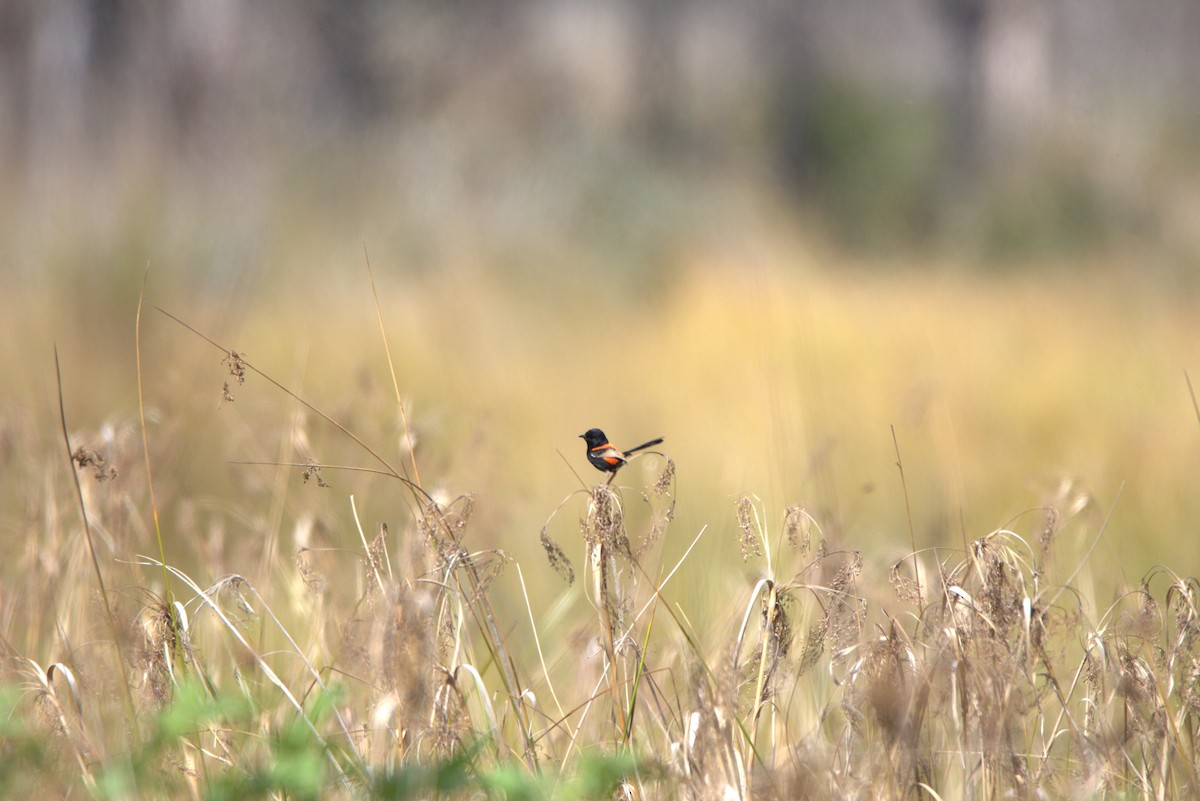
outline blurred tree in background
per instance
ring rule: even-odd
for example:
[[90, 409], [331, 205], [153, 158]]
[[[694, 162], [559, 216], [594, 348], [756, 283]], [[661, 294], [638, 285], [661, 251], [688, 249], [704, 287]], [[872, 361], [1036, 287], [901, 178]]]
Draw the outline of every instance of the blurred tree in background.
[[134, 3], [126, 0], [9, 0], [0, 6], [0, 153], [6, 190], [0, 206], [16, 269], [30, 274], [47, 265], [184, 254], [205, 279], [275, 253], [285, 237], [330, 234], [340, 252], [366, 229], [401, 260], [431, 267], [486, 256], [494, 265], [562, 263], [640, 272], [724, 226], [741, 227], [764, 207], [797, 224], [818, 219], [841, 243], [866, 248], [953, 246], [984, 257], [1106, 245], [1130, 236], [1165, 244], [1180, 264], [1195, 264], [1200, 226], [1200, 6], [1191, 0], [1153, 0], [1133, 6], [1114, 0], [958, 0], [715, 2], [577, 0], [532, 2], [332, 0]]

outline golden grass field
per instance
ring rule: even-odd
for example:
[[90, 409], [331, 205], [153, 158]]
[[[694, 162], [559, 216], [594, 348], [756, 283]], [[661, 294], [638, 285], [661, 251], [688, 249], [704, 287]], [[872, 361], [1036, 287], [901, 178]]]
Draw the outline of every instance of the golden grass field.
[[[1197, 794], [1197, 626], [1200, 417], [1186, 377], [1200, 384], [1200, 335], [1193, 290], [1104, 261], [983, 275], [942, 265], [852, 263], [832, 252], [800, 250], [683, 259], [667, 283], [637, 293], [597, 279], [514, 285], [481, 268], [402, 276], [374, 254], [377, 308], [366, 270], [349, 254], [335, 277], [271, 280], [240, 297], [189, 296], [151, 268], [135, 340], [140, 275], [127, 275], [97, 301], [92, 284], [29, 283], [0, 323], [6, 386], [0, 392], [0, 543], [4, 557], [0, 618], [9, 693], [0, 790], [46, 797], [973, 798], [1182, 798]], [[658, 435], [666, 442], [623, 470], [605, 493], [577, 435], [595, 425], [626, 447]], [[89, 447], [118, 474], [100, 482], [95, 464], [76, 471], [91, 533], [86, 534], [61, 429], [53, 345], [57, 345], [70, 447]], [[542, 530], [575, 568], [569, 586], [543, 553]], [[226, 353], [155, 308], [167, 311], [251, 366], [238, 384]], [[172, 635], [170, 598], [186, 608], [187, 628]]]

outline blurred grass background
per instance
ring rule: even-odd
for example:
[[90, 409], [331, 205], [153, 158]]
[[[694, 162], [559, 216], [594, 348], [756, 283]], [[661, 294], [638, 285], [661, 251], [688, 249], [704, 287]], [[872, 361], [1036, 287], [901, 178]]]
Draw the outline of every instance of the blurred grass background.
[[[369, 253], [424, 484], [447, 495], [477, 494], [472, 546], [505, 548], [522, 562], [534, 601], [548, 605], [563, 589], [538, 552], [537, 533], [560, 501], [592, 476], [576, 435], [598, 425], [622, 445], [661, 435], [678, 468], [678, 508], [667, 560], [707, 524], [697, 562], [713, 572], [680, 585], [681, 603], [699, 619], [728, 612], [713, 584], [747, 585], [753, 566], [737, 571], [735, 500], [753, 493], [778, 523], [789, 503], [805, 505], [834, 546], [862, 549], [875, 582], [912, 546], [891, 428], [901, 449], [916, 547], [956, 547], [1002, 525], [1033, 535], [1041, 505], [1080, 509], [1067, 560], [1082, 559], [1111, 509], [1112, 515], [1091, 563], [1118, 590], [1161, 562], [1186, 575], [1198, 572], [1200, 426], [1183, 374], [1200, 379], [1200, 190], [1199, 15], [1183, 0], [1152, 2], [1132, 26], [1118, 2], [1042, 9], [976, 0], [898, 4], [885, 15], [861, 3], [751, 4], [736, 12], [719, 3], [249, 3], [134, 5], [13, 2], [3, 8], [1, 277], [6, 303], [0, 326], [3, 551], [22, 553], [41, 507], [69, 497], [57, 437], [53, 345], [61, 353], [67, 417], [80, 442], [111, 448], [123, 482], [145, 482], [137, 441], [133, 314], [147, 269], [149, 299], [245, 357], [397, 459], [402, 434], [363, 259]], [[141, 329], [152, 459], [171, 560], [193, 570], [253, 572], [268, 537], [289, 548], [310, 520], [327, 546], [356, 542], [347, 496], [355, 494], [365, 526], [407, 518], [397, 487], [376, 476], [326, 471], [329, 490], [302, 483], [298, 470], [229, 464], [241, 460], [367, 464], [362, 452], [281, 393], [253, 377], [222, 405], [220, 352], [149, 308]], [[122, 516], [152, 551], [146, 508]], [[569, 505], [551, 533], [570, 544], [578, 508]]]

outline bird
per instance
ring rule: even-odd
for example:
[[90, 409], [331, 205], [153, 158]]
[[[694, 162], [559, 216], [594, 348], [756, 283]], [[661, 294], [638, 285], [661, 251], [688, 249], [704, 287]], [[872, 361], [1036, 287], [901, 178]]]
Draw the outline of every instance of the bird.
[[612, 446], [603, 431], [597, 428], [592, 428], [579, 436], [586, 441], [587, 449], [587, 457], [590, 463], [599, 470], [612, 474], [609, 479], [628, 461], [629, 455], [661, 443], [665, 440], [661, 437], [643, 443], [625, 451], [621, 451]]

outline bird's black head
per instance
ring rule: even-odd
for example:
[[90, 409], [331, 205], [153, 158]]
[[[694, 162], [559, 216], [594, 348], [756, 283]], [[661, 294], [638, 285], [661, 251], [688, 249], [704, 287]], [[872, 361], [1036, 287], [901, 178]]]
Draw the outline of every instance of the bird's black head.
[[589, 448], [593, 448], [602, 445], [607, 444], [608, 440], [604, 432], [597, 428], [593, 428], [579, 436], [585, 440]]

